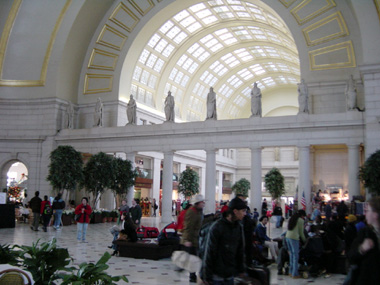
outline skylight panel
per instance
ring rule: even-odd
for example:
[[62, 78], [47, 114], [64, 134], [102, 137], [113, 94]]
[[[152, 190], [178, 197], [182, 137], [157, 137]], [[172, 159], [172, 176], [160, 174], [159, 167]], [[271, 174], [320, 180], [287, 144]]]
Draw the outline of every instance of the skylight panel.
[[236, 5], [231, 5], [233, 6], [229, 6], [235, 11], [246, 11], [245, 7]]
[[187, 38], [188, 35], [184, 32], [183, 31], [179, 33], [178, 36], [175, 37], [174, 40], [175, 43], [179, 44], [186, 38]]
[[197, 93], [199, 95], [197, 96], [203, 97], [202, 94], [204, 93], [205, 87], [204, 85], [201, 85]]
[[218, 76], [221, 76], [225, 74], [228, 70], [228, 68], [224, 67], [222, 67], [224, 68], [219, 71], [221, 72], [218, 72]]
[[267, 37], [264, 35], [258, 35], [257, 34], [256, 39], [261, 40], [267, 40]]
[[227, 81], [229, 83], [233, 85], [236, 80], [238, 80], [238, 77], [235, 75], [231, 76]]
[[193, 92], [194, 93], [196, 93], [199, 87], [200, 87], [200, 83], [198, 82], [197, 82], [194, 87]]
[[237, 16], [241, 18], [250, 18], [251, 16], [249, 13], [245, 12], [236, 12]]
[[255, 14], [255, 16], [254, 14], [255, 18], [264, 22], [266, 22], [266, 18], [263, 16]]
[[148, 71], [144, 70], [142, 73], [142, 75], [140, 81], [141, 83], [147, 85], [148, 80], [150, 73]]
[[161, 38], [158, 34], [154, 34], [151, 38], [149, 42], [148, 41], [148, 46], [152, 47], [153, 49], [154, 47]]
[[198, 63], [194, 62], [190, 67], [188, 70], [189, 73], [193, 74], [195, 70], [196, 70], [199, 65]]
[[182, 67], [186, 70], [188, 70], [188, 69], [193, 62], [193, 60], [194, 59], [188, 58], [185, 62]]
[[199, 58], [200, 55], [205, 52], [205, 49], [203, 47], [199, 47], [192, 55], [196, 58]]
[[157, 72], [160, 72], [165, 62], [161, 59], [159, 57], [153, 69]]
[[226, 34], [221, 34], [219, 37], [220, 39], [224, 41], [225, 40], [234, 36], [230, 33], [224, 33]]
[[145, 64], [146, 61], [150, 53], [150, 52], [145, 49], [144, 49], [140, 56], [139, 61], [140, 62], [143, 64]]
[[233, 86], [236, 88], [238, 88], [243, 82], [239, 79]]
[[229, 64], [229, 65], [231, 68], [239, 64], [241, 62], [237, 60], [234, 61]]
[[260, 9], [251, 7], [250, 6], [249, 10], [254, 13], [256, 14], [260, 14], [261, 16], [262, 12]]
[[190, 14], [186, 11], [188, 10], [182, 10], [181, 12], [174, 16], [174, 19], [178, 22], [179, 22], [183, 19], [189, 16]]
[[162, 53], [163, 56], [168, 57], [169, 57], [172, 52], [173, 51], [175, 47], [173, 45], [169, 44], [164, 50]]
[[183, 54], [177, 62], [177, 65], [182, 66], [182, 65], [188, 58], [188, 57], [185, 53], [184, 56]]
[[210, 56], [210, 53], [206, 51], [207, 52], [204, 52], [201, 56], [200, 55], [198, 59], [202, 62], [208, 57]]
[[213, 53], [214, 51], [214, 53], [218, 51], [218, 50], [223, 48], [223, 45], [220, 43], [219, 43], [214, 46], [210, 48]]
[[203, 9], [206, 9], [206, 6], [202, 3], [198, 3], [200, 4], [196, 4], [190, 7], [189, 9], [193, 12], [194, 12], [194, 13], [199, 11]]
[[157, 77], [153, 75], [151, 75], [149, 79], [149, 81], [148, 86], [153, 89], [153, 87], [154, 89], [156, 84], [157, 78]]
[[225, 96], [227, 98], [228, 98], [232, 95], [233, 91], [232, 89], [229, 89]]
[[150, 55], [146, 63], [146, 66], [150, 68], [154, 68], [153, 67], [157, 59], [157, 56], [153, 54], [150, 54]]
[[223, 5], [225, 3], [221, 0], [211, 0], [213, 1], [208, 1], [208, 4], [211, 6]]
[[195, 23], [191, 25], [188, 27], [187, 26], [187, 30], [191, 33], [192, 33], [201, 28], [202, 26], [199, 22], [195, 22]]
[[216, 61], [210, 65], [209, 69], [213, 70], [214, 72], [218, 72], [223, 66], [218, 60]]
[[217, 21], [218, 19], [214, 16], [213, 15], [202, 19], [203, 22], [207, 25]]
[[187, 75], [185, 75], [182, 80], [181, 82], [181, 86], [186, 87], [187, 84], [189, 80], [189, 76]]
[[169, 76], [170, 81], [171, 80], [175, 80], [174, 79], [178, 71], [178, 69], [177, 68], [173, 68]]
[[142, 70], [142, 68], [138, 66], [137, 65], [134, 71], [133, 78], [134, 80], [139, 81]]
[[172, 39], [182, 30], [179, 27], [175, 26], [165, 35], [169, 38]]
[[228, 12], [231, 10], [226, 6], [221, 6], [217, 7], [213, 8], [213, 10], [217, 13]]
[[227, 0], [227, 3], [233, 5], [240, 5], [241, 3], [241, 1], [237, 0]]
[[223, 19], [228, 19], [235, 18], [234, 14], [230, 12], [226, 12], [228, 13], [220, 13], [219, 16]]
[[188, 53], [193, 54], [193, 53], [200, 45], [198, 43], [194, 43], [187, 51]]
[[208, 76], [209, 72], [210, 71], [206, 71], [201, 75], [200, 80], [203, 81], [204, 81], [204, 79]]
[[223, 29], [222, 29], [215, 31], [215, 34], [219, 36], [223, 34], [230, 32], [229, 31], [229, 30], [225, 28]]
[[213, 86], [217, 83], [218, 79], [219, 78], [214, 77], [213, 78], [210, 82], [210, 84], [209, 82], [210, 86]]
[[225, 102], [225, 99], [219, 96], [217, 98], [217, 104], [218, 108], [223, 108], [225, 104], [226, 100]]
[[192, 16], [190, 16], [180, 22], [180, 24], [184, 27], [186, 27], [195, 22], [197, 20]]
[[166, 47], [168, 43], [165, 39], [161, 39], [157, 45], [156, 44], [155, 50], [159, 53], [161, 53], [165, 47]]
[[199, 41], [202, 43], [204, 43], [208, 41], [213, 38], [215, 38], [210, 34], [204, 37]]
[[161, 33], [166, 34], [168, 30], [172, 28], [174, 25], [174, 23], [173, 22], [169, 20], [170, 21], [168, 21], [160, 28], [160, 32], [163, 32]]
[[201, 19], [202, 19], [213, 14], [212, 13], [210, 10], [206, 9], [207, 10], [203, 10], [201, 11], [196, 13], [196, 16], [200, 18]]
[[235, 56], [231, 56], [226, 59], [225, 60], [226, 63], [228, 64], [236, 60], [236, 57]]
[[209, 83], [212, 79], [214, 77], [211, 73], [205, 78], [204, 82], [207, 84], [209, 84]]
[[214, 38], [212, 39], [206, 43], [205, 42], [205, 46], [209, 48], [214, 45], [218, 43], [218, 40]]
[[131, 94], [136, 95], [137, 93], [137, 86], [134, 84], [132, 84], [131, 87]]

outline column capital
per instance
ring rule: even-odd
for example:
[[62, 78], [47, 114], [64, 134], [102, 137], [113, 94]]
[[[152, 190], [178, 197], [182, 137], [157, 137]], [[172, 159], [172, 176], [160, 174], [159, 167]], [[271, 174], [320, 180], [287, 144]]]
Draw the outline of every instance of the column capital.
[[346, 144], [347, 148], [350, 149], [355, 149], [359, 150], [360, 144]]
[[296, 146], [298, 147], [298, 149], [303, 151], [307, 150], [310, 151], [310, 149], [311, 145], [309, 144], [300, 144]]
[[213, 153], [216, 154], [216, 151], [219, 149], [215, 148], [205, 148], [204, 150], [208, 156], [208, 154], [211, 154]]
[[163, 151], [164, 156], [169, 155], [174, 155], [174, 152], [176, 151], [172, 150], [165, 150], [167, 151]]

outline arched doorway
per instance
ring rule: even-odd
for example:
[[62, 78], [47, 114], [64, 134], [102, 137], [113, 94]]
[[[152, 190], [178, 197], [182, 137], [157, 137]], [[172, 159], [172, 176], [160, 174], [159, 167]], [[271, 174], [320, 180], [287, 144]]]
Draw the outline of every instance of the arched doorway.
[[28, 169], [26, 165], [22, 162], [18, 160], [11, 160], [4, 165], [2, 169], [2, 177], [7, 179], [2, 180], [4, 186], [3, 191], [6, 190], [11, 201], [18, 202], [22, 201], [27, 193], [28, 187]]

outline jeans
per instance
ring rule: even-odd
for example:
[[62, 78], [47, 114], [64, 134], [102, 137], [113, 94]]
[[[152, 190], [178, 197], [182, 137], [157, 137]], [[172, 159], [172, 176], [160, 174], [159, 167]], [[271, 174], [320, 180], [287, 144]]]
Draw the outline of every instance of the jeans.
[[39, 226], [40, 220], [40, 213], [38, 212], [33, 212], [34, 217], [33, 222], [33, 228], [36, 232], [37, 231]]
[[291, 238], [286, 238], [286, 241], [289, 249], [290, 255], [289, 260], [290, 260], [289, 264], [290, 268], [289, 273], [293, 276], [299, 276], [298, 268], [299, 250], [299, 240], [289, 239]]
[[54, 227], [58, 228], [60, 226], [61, 222], [61, 218], [63, 210], [61, 209], [56, 209], [54, 215]]
[[[114, 241], [118, 238], [119, 234], [119, 232], [115, 232], [113, 235], [113, 241]], [[116, 251], [117, 251], [117, 245], [113, 243], [112, 244], [112, 249]]]
[[276, 228], [280, 228], [281, 226], [281, 222], [282, 216], [274, 216], [276, 221]]
[[86, 239], [86, 233], [88, 225], [88, 223], [77, 223], [77, 238], [80, 242], [80, 240], [85, 241]]

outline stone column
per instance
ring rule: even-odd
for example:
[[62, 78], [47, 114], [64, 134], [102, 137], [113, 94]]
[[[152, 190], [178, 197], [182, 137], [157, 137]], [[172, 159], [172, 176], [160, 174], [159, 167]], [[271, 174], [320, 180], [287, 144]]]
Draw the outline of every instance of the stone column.
[[[126, 198], [128, 202], [127, 203], [127, 204], [130, 208], [132, 205], [132, 201], [134, 198], [134, 186], [131, 186], [128, 190], [128, 192]], [[135, 167], [135, 157], [136, 153], [135, 152], [131, 152], [126, 154], [126, 159], [132, 162], [133, 170]]]
[[[161, 159], [157, 158], [153, 158], [153, 176], [152, 193], [152, 197], [156, 199], [156, 202], [158, 206], [159, 204], [160, 184], [160, 177], [161, 163]], [[157, 213], [158, 216], [158, 210], [156, 213]]]
[[302, 209], [301, 202], [302, 196], [304, 192], [306, 203], [306, 213], [311, 213], [311, 209], [310, 198], [311, 194], [310, 175], [310, 146], [308, 145], [306, 146], [299, 146], [299, 181], [298, 204], [298, 209]]
[[216, 150], [214, 149], [208, 149], [210, 150], [206, 150], [206, 186], [205, 193], [206, 205], [204, 209], [204, 214], [216, 213], [215, 212], [215, 205], [216, 177]]
[[262, 195], [262, 148], [260, 147], [251, 147], [251, 187], [249, 195], [250, 202], [250, 206], [252, 213], [254, 208], [257, 208], [258, 213], [261, 213]]
[[162, 214], [161, 223], [166, 224], [172, 222], [172, 203], [173, 181], [173, 161], [174, 151], [168, 151], [164, 153], [163, 175], [162, 182]]
[[206, 183], [206, 169], [205, 167], [201, 167], [200, 170], [200, 176], [199, 174], [200, 178], [199, 184], [200, 190], [200, 194], [205, 195]]
[[221, 199], [222, 201], [223, 189], [223, 171], [221, 170], [219, 170], [218, 175], [218, 183], [219, 187], [218, 192], [218, 201], [219, 203]]
[[360, 195], [360, 185], [358, 177], [359, 167], [359, 145], [348, 145], [348, 168], [349, 180], [348, 185], [349, 197], [349, 201], [351, 201], [353, 197], [353, 196]]

